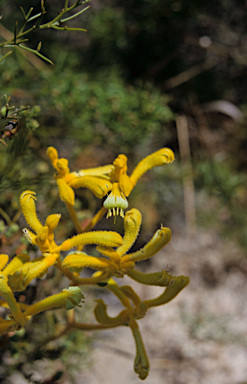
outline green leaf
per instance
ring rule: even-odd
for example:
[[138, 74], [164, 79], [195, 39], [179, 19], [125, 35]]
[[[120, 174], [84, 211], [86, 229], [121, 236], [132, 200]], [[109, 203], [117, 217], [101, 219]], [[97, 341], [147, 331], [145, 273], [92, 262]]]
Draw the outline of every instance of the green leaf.
[[29, 22], [34, 20], [42, 15], [43, 14], [39, 13], [33, 16], [27, 20]]
[[41, 54], [36, 50], [34, 50], [32, 49], [27, 47], [20, 44], [17, 45], [22, 48], [35, 54], [40, 57], [44, 60], [48, 62], [53, 65], [55, 64], [49, 59]]
[[91, 7], [89, 6], [87, 6], [87, 7], [81, 10], [75, 14], [67, 18], [61, 20], [61, 23], [68, 21], [76, 17], [85, 11], [89, 8]]
[[5, 58], [6, 58], [14, 52], [12, 51], [9, 52], [3, 56], [0, 60], [1, 63]]

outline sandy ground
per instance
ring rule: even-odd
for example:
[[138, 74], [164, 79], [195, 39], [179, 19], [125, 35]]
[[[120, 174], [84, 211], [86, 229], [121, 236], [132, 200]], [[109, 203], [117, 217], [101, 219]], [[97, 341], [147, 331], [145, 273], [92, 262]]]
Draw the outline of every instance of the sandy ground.
[[[242, 384], [247, 383], [247, 307], [246, 303], [247, 283], [247, 260], [236, 245], [222, 240], [213, 233], [200, 232], [193, 238], [188, 239], [182, 236], [175, 236], [164, 250], [154, 257], [151, 267], [144, 266], [150, 272], [168, 268], [175, 275], [183, 274], [191, 277], [191, 283], [171, 302], [164, 306], [151, 309], [144, 319], [140, 320], [139, 324], [150, 361], [151, 368], [149, 375], [145, 381], [146, 384], [188, 384]], [[136, 384], [142, 382], [133, 371], [135, 348], [132, 336], [128, 328], [123, 327], [101, 333], [96, 340], [93, 353], [94, 367], [78, 375], [76, 382], [86, 384]], [[161, 292], [161, 288], [140, 286], [126, 277], [122, 282], [134, 286], [144, 300]]]

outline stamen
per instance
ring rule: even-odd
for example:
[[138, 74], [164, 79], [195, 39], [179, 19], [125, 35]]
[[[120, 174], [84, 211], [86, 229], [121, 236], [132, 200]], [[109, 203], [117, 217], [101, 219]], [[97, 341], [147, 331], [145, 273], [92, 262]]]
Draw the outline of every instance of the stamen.
[[107, 197], [104, 203], [104, 207], [108, 209], [107, 219], [108, 218], [112, 216], [112, 215], [115, 216], [120, 214], [121, 217], [125, 217], [124, 216], [123, 210], [127, 208], [128, 206], [128, 202], [124, 194], [120, 189], [118, 183], [113, 183], [112, 191]]
[[108, 212], [106, 218], [108, 218], [112, 216], [112, 214], [111, 209], [108, 209]]

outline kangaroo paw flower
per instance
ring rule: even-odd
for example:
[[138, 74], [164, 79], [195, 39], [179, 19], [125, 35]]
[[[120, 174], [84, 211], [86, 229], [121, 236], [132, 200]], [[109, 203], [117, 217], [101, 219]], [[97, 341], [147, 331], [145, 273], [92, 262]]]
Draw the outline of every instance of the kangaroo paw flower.
[[140, 229], [142, 218], [141, 214], [136, 208], [129, 210], [126, 214], [124, 220], [124, 228], [125, 232], [123, 240], [123, 245], [117, 249], [117, 253], [121, 256], [125, 254], [132, 246], [136, 240]]
[[70, 287], [67, 289], [65, 289], [61, 292], [57, 294], [51, 296], [35, 304], [30, 306], [22, 315], [26, 317], [36, 315], [36, 314], [49, 309], [57, 307], [62, 307], [68, 310], [72, 309], [76, 306], [81, 306], [80, 304], [82, 300], [83, 296], [79, 287]]
[[63, 262], [63, 267], [71, 268], [76, 272], [80, 272], [84, 267], [90, 268], [101, 271], [114, 271], [116, 268], [107, 259], [103, 258], [99, 258], [87, 255], [86, 253], [77, 251], [77, 252], [69, 254], [70, 255], [66, 256]]
[[10, 262], [5, 268], [2, 272], [2, 274], [6, 276], [10, 275], [25, 264], [25, 263], [29, 261], [30, 259], [29, 255], [25, 253], [22, 253], [13, 258]]
[[72, 179], [70, 183], [68, 184], [73, 188], [78, 188], [82, 187], [83, 188], [87, 188], [93, 192], [96, 197], [101, 198], [102, 198], [111, 190], [112, 186], [111, 182], [108, 180], [103, 179], [99, 177], [89, 176], [83, 176], [81, 177]]
[[123, 293], [130, 299], [131, 299], [135, 307], [133, 313], [134, 318], [136, 319], [140, 319], [144, 317], [146, 313], [148, 308], [146, 304], [142, 301], [141, 300], [134, 290], [130, 286], [126, 285], [127, 286], [121, 286], [120, 288]]
[[26, 220], [26, 221], [30, 226], [36, 233], [43, 227], [37, 217], [35, 204], [36, 196], [35, 198], [36, 193], [28, 190], [23, 192], [20, 196], [20, 202], [24, 216]]
[[188, 285], [190, 280], [189, 277], [184, 276], [180, 276], [178, 277], [174, 277], [174, 281], [171, 285], [167, 286], [163, 294], [162, 294], [158, 297], [154, 299], [144, 301], [148, 307], [150, 307], [162, 305], [167, 303], [173, 299], [178, 293]]
[[65, 202], [71, 205], [74, 205], [75, 201], [75, 195], [73, 190], [68, 184], [62, 175], [57, 175], [55, 178], [58, 186], [60, 199], [64, 202]]
[[168, 286], [172, 284], [175, 278], [175, 277], [167, 273], [167, 271], [163, 270], [161, 272], [149, 273], [143, 273], [136, 270], [131, 270], [126, 274], [134, 280], [138, 282], [146, 285], [159, 286]]
[[9, 257], [7, 254], [0, 254], [0, 271], [2, 271], [2, 270], [6, 265], [8, 263]]
[[111, 174], [114, 169], [114, 165], [110, 164], [111, 165], [107, 165], [93, 168], [84, 169], [77, 172], [72, 172], [72, 175], [76, 177], [88, 176], [92, 176], [101, 178], [106, 180], [110, 180], [110, 178]]
[[123, 244], [122, 243], [123, 241], [121, 236], [116, 232], [110, 231], [91, 231], [93, 232], [84, 233], [77, 235], [76, 235], [69, 239], [64, 241], [59, 247], [53, 249], [53, 252], [57, 252], [70, 250], [71, 248], [76, 247], [81, 245], [94, 244], [106, 246], [111, 247], [116, 247]]
[[159, 150], [148, 156], [141, 161], [139, 163], [134, 170], [131, 176], [130, 177], [131, 183], [132, 181], [133, 186], [135, 186], [139, 178], [145, 173], [149, 170], [154, 167], [163, 165], [171, 163], [174, 159], [174, 154], [172, 150], [168, 148], [163, 148]]
[[21, 291], [26, 288], [29, 283], [34, 279], [43, 277], [47, 270], [56, 263], [59, 254], [53, 253], [54, 254], [49, 254], [45, 257], [38, 258], [38, 259], [28, 263], [21, 268], [15, 271], [13, 274], [9, 275], [8, 280], [9, 285], [13, 291]]
[[98, 322], [105, 325], [109, 325], [113, 326], [122, 325], [128, 323], [128, 315], [126, 311], [127, 310], [122, 311], [118, 316], [114, 317], [109, 317], [107, 313], [107, 307], [103, 300], [99, 299], [100, 300], [94, 300], [98, 303], [97, 304], [94, 310], [95, 317]]
[[18, 305], [14, 296], [9, 286], [8, 286], [6, 277], [4, 275], [0, 275], [0, 294], [3, 296], [7, 303], [16, 322], [22, 326], [26, 325], [25, 324], [25, 320], [19, 306]]
[[140, 331], [136, 321], [133, 321], [129, 323], [135, 340], [136, 346], [136, 355], [134, 363], [134, 368], [135, 372], [139, 375], [140, 380], [145, 380], [148, 375], [150, 367], [149, 362], [144, 345], [142, 339]]
[[49, 147], [47, 150], [47, 154], [51, 161], [54, 168], [56, 168], [56, 166], [58, 158], [58, 154], [57, 150], [53, 147]]
[[122, 260], [123, 264], [126, 261], [135, 261], [133, 262], [145, 260], [153, 256], [170, 241], [171, 237], [171, 231], [169, 228], [161, 227], [155, 234], [151, 240], [140, 250], [134, 253], [124, 256]]
[[124, 194], [120, 189], [118, 183], [113, 183], [111, 192], [106, 199], [103, 204], [106, 209], [108, 209], [107, 218], [112, 216], [119, 215], [124, 218], [124, 211], [128, 206], [128, 202]]

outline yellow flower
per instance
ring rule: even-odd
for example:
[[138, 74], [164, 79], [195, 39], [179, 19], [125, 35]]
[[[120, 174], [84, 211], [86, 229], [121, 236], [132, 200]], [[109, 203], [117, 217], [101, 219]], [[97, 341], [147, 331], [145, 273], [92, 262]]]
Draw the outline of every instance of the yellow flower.
[[[148, 244], [140, 250], [136, 252], [126, 254], [132, 246], [136, 240], [140, 229], [142, 219], [141, 214], [137, 209], [132, 209], [127, 212], [124, 218], [124, 237], [121, 245], [115, 244], [116, 249], [112, 248], [115, 246], [106, 243], [108, 231], [105, 235], [104, 243], [98, 245], [96, 249], [104, 256], [104, 258], [87, 255], [86, 253], [77, 251], [73, 252], [66, 256], [63, 262], [63, 266], [74, 270], [79, 271], [86, 267], [107, 273], [109, 278], [110, 276], [122, 277], [126, 274], [138, 281], [138, 278], [132, 277], [131, 272], [135, 266], [135, 262], [147, 259], [151, 257], [170, 241], [171, 237], [171, 232], [169, 228], [162, 228], [158, 230]], [[163, 279], [167, 280], [167, 276], [162, 277], [158, 274], [156, 279], [161, 286]], [[80, 237], [87, 235], [85, 234], [75, 236]], [[111, 242], [113, 239], [113, 235], [110, 235]], [[62, 246], [64, 251], [68, 248]], [[60, 250], [60, 248], [56, 248], [56, 252]], [[117, 239], [115, 234], [114, 239]], [[154, 280], [151, 276], [152, 282]]]
[[24, 326], [25, 324], [25, 320], [22, 313], [20, 308], [15, 298], [11, 289], [8, 284], [8, 280], [6, 276], [4, 274], [0, 274], [0, 293], [4, 298], [10, 309], [13, 316], [13, 318], [20, 326]]
[[52, 164], [57, 171], [56, 180], [59, 190], [61, 200], [73, 206], [75, 197], [73, 189], [83, 187], [90, 189], [98, 198], [103, 198], [109, 191], [109, 194], [104, 202], [104, 207], [108, 210], [107, 217], [119, 215], [124, 218], [124, 211], [128, 206], [127, 198], [141, 176], [150, 169], [154, 167], [164, 165], [170, 163], [174, 160], [174, 152], [168, 148], [163, 148], [144, 158], [136, 167], [130, 177], [127, 174], [127, 157], [121, 153], [114, 161], [112, 165], [108, 165], [101, 167], [83, 170], [76, 172], [70, 172], [67, 159], [58, 159], [58, 155], [55, 148], [49, 146], [47, 153], [51, 160]]
[[[14, 269], [9, 277], [8, 282], [12, 290], [19, 291], [23, 290], [34, 278], [41, 277], [46, 273], [48, 269], [55, 264], [60, 262], [59, 257], [61, 251], [67, 251], [74, 247], [80, 247], [89, 244], [94, 244], [106, 247], [116, 247], [121, 246], [123, 242], [122, 238], [117, 232], [111, 231], [96, 231], [83, 233], [66, 240], [58, 247], [54, 240], [54, 231], [57, 226], [61, 216], [60, 214], [49, 215], [47, 218], [44, 227], [40, 222], [37, 216], [35, 204], [35, 192], [27, 190], [20, 195], [20, 203], [26, 220], [35, 233], [30, 230], [25, 228], [23, 232], [28, 241], [32, 244], [37, 245], [42, 253], [42, 257], [33, 260], [22, 265], [20, 259], [15, 258], [17, 267]], [[2, 262], [0, 262], [3, 266], [7, 263], [8, 259], [7, 255], [2, 255]], [[12, 264], [13, 266], [13, 260], [6, 269], [9, 269]]]
[[54, 214], [47, 217], [44, 227], [40, 222], [37, 216], [35, 204], [36, 196], [35, 192], [27, 190], [23, 192], [20, 196], [20, 202], [23, 213], [26, 220], [35, 233], [25, 228], [23, 231], [24, 235], [31, 244], [38, 245], [42, 253], [43, 254], [51, 251], [56, 245], [54, 241], [54, 231], [58, 224], [62, 214]]
[[111, 184], [109, 181], [110, 177], [109, 176], [113, 169], [113, 165], [108, 165], [100, 167], [84, 170], [77, 172], [70, 172], [68, 165], [68, 160], [63, 158], [59, 159], [57, 151], [54, 147], [48, 147], [47, 153], [51, 161], [54, 168], [56, 169], [57, 173], [55, 177], [58, 187], [61, 200], [71, 205], [74, 205], [75, 195], [73, 189], [81, 187], [88, 188], [94, 193], [96, 197], [101, 198], [111, 189]]
[[157, 151], [143, 159], [136, 167], [130, 177], [127, 174], [127, 157], [121, 153], [113, 162], [114, 168], [110, 180], [113, 184], [112, 185], [111, 192], [108, 196], [104, 202], [104, 207], [108, 209], [107, 218], [113, 216], [120, 214], [120, 216], [124, 217], [123, 210], [128, 207], [128, 202], [126, 197], [128, 197], [140, 177], [146, 172], [150, 169], [156, 166], [160, 166], [172, 162], [174, 159], [174, 153], [168, 148], [163, 148]]

